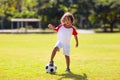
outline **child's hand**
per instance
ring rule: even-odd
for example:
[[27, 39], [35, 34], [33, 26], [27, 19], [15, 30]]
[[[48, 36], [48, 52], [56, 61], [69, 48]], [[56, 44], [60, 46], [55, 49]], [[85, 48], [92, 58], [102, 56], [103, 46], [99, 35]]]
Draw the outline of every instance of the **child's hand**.
[[78, 47], [78, 43], [76, 43], [76, 49]]
[[48, 27], [54, 29], [54, 26], [52, 24], [48, 24]]

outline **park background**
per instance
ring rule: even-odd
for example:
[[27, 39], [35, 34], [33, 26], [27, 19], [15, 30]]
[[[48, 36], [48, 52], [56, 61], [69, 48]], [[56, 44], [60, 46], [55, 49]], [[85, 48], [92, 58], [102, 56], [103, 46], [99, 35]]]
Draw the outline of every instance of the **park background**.
[[[95, 29], [102, 28], [104, 32], [107, 32], [107, 29], [111, 29], [108, 31], [112, 32], [115, 28], [119, 29], [116, 31], [119, 31], [120, 27], [120, 0], [66, 0], [68, 1], [64, 0], [0, 0], [0, 29], [11, 29], [11, 21], [14, 18], [25, 18], [23, 19], [35, 18], [40, 19], [41, 24], [40, 28], [42, 29], [46, 29], [49, 22], [55, 25], [56, 26], [59, 24], [61, 16], [66, 12], [70, 12], [74, 15], [75, 19], [74, 25], [79, 29]], [[38, 24], [31, 22], [32, 23], [28, 23], [28, 28], [30, 29], [39, 28], [38, 25]], [[12, 29], [25, 28], [26, 26], [24, 22], [22, 26], [17, 27], [17, 22], [14, 22], [14, 26]]]
[[[120, 80], [120, 0], [0, 0], [0, 80]], [[74, 25], [75, 25], [78, 32], [79, 46], [78, 48], [75, 48], [75, 40], [72, 40], [71, 45], [71, 69], [72, 73], [66, 73], [65, 70], [66, 66], [65, 63], [65, 59], [62, 53], [62, 48], [56, 55], [55, 59], [55, 63], [57, 66], [57, 70], [55, 74], [50, 74], [46, 73], [45, 67], [49, 62], [50, 55], [53, 48], [57, 40], [57, 34], [47, 27], [48, 23], [53, 23], [56, 27], [59, 23], [60, 18], [65, 12], [71, 12], [75, 17], [75, 21]], [[26, 26], [26, 23], [22, 23], [22, 25], [16, 26], [22, 22], [14, 22], [13, 27], [11, 25], [13, 19], [40, 19], [40, 27], [38, 27], [38, 24], [34, 22], [27, 23], [27, 27]], [[26, 28], [28, 28], [27, 32], [25, 28]], [[33, 30], [31, 34], [30, 30]]]

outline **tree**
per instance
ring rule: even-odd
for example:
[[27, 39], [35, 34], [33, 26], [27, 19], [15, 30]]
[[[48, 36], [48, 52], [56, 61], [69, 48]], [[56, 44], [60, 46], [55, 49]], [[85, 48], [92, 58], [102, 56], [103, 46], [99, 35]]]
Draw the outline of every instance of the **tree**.
[[[74, 24], [76, 27], [86, 29], [91, 28], [100, 27], [100, 23], [102, 20], [104, 24], [110, 24], [111, 31], [112, 31], [114, 26], [117, 21], [120, 21], [119, 19], [120, 13], [120, 0], [66, 0], [68, 1], [64, 0], [0, 0], [0, 12], [1, 26], [3, 26], [6, 28], [10, 28], [10, 19], [13, 18], [39, 18], [41, 19], [42, 27], [43, 29], [47, 28], [47, 24], [49, 23], [53, 23], [54, 25], [58, 25], [60, 21], [59, 21], [61, 17], [64, 13], [65, 12], [71, 12], [75, 17], [75, 24]], [[4, 25], [2, 24], [5, 23]]]
[[[0, 7], [1, 5], [0, 9], [1, 15], [0, 14], [1, 22], [2, 29], [6, 27], [7, 24], [9, 23], [7, 22], [9, 18], [7, 20], [7, 17], [13, 15], [11, 14], [15, 13], [15, 8], [11, 6], [12, 2], [12, 0], [1, 0], [0, 3]], [[6, 23], [6, 25], [5, 24], [3, 23]], [[3, 26], [4, 26], [4, 27], [3, 28]]]
[[108, 0], [110, 1], [106, 0], [102, 1], [104, 0], [97, 0], [96, 3], [95, 8], [94, 6], [95, 16], [93, 16], [97, 18], [96, 21], [101, 22], [99, 21], [103, 21], [103, 24], [110, 24], [111, 33], [113, 31], [114, 23], [116, 22], [117, 16], [118, 15], [120, 14], [119, 12], [120, 8], [120, 2], [118, 5], [118, 0]]
[[37, 3], [36, 2], [35, 0], [2, 0], [0, 1], [1, 5], [0, 3], [1, 8], [0, 6], [1, 11], [1, 15], [0, 16], [2, 19], [2, 24], [0, 24], [6, 28], [10, 28], [11, 27], [7, 25], [10, 25], [10, 22], [11, 18], [30, 18], [37, 17], [36, 12], [36, 7], [35, 7]]

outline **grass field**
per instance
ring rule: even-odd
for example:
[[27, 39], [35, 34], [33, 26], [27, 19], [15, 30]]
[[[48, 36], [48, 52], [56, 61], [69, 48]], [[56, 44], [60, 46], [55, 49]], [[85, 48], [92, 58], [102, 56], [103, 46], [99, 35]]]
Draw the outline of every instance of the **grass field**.
[[120, 80], [120, 33], [101, 33], [99, 34], [80, 34], [78, 35], [79, 39], [79, 47], [75, 49], [75, 43], [74, 39], [72, 40], [71, 45], [71, 69], [72, 73], [65, 73], [66, 66], [64, 57], [62, 54], [62, 50], [56, 54], [55, 59], [55, 63], [57, 66], [57, 70], [56, 74], [50, 74], [46, 73], [45, 68], [46, 64], [48, 64], [50, 57], [51, 52], [57, 40], [57, 35], [55, 34], [0, 34], [0, 80]]

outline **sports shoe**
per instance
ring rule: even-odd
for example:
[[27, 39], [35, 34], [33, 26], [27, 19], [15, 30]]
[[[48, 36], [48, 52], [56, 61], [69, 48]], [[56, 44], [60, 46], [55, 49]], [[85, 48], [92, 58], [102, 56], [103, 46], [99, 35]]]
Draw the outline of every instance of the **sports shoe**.
[[54, 61], [50, 61], [49, 65], [52, 66], [54, 65]]
[[69, 68], [67, 68], [65, 72], [70, 73], [71, 72]]

